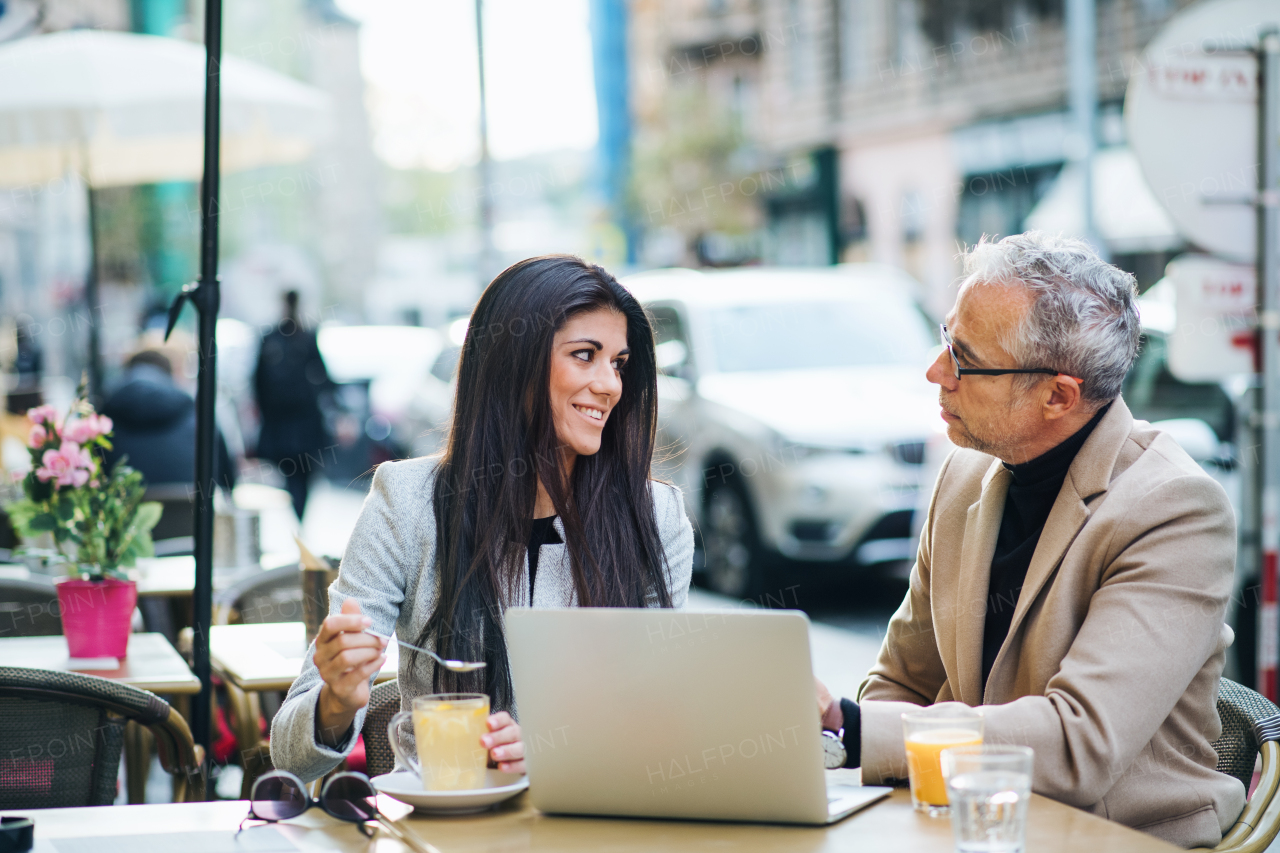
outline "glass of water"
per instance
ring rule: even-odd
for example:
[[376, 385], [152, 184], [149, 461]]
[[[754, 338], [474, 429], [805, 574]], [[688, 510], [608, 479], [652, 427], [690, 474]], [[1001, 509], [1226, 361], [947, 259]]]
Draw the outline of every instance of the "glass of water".
[[951, 805], [951, 820], [958, 853], [1023, 853], [1025, 846], [1027, 810], [1031, 791], [1033, 750], [1027, 747], [1007, 745], [952, 747], [941, 752], [941, 766]]

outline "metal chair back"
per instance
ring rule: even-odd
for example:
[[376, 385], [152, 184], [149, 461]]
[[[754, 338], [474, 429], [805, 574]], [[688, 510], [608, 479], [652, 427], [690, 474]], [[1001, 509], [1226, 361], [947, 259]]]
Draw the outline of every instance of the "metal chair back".
[[41, 669], [0, 667], [0, 743], [7, 745], [1, 761], [0, 810], [108, 805], [114, 802], [126, 724], [131, 720], [149, 728], [155, 737], [162, 766], [179, 780], [178, 793], [192, 800], [204, 798], [200, 772], [203, 752], [194, 744], [186, 721], [164, 701], [150, 692], [94, 676]]
[[227, 588], [218, 594], [217, 601], [220, 611], [218, 620], [224, 624], [231, 623], [257, 624], [283, 622], [304, 621], [301, 571], [295, 563], [276, 569], [268, 570], [248, 577]]
[[28, 580], [0, 579], [0, 637], [55, 636], [63, 634], [55, 586], [51, 579], [37, 576]]
[[191, 483], [161, 483], [148, 485], [143, 500], [159, 502], [162, 506], [162, 514], [151, 534], [156, 546], [157, 555], [168, 556], [191, 552], [194, 540], [196, 490]]

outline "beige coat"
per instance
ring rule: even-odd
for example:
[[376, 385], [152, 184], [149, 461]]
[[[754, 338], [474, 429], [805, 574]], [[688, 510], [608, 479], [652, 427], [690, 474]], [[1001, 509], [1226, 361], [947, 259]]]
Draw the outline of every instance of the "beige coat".
[[1034, 791], [1184, 846], [1214, 846], [1242, 811], [1246, 793], [1238, 780], [1215, 771], [1216, 756], [1210, 745], [1222, 728], [1214, 705], [1226, 650], [1234, 636], [1223, 620], [1232, 586], [1236, 541], [1233, 511], [1224, 493], [1169, 436], [1134, 418], [1118, 398], [1074, 459], [1041, 536], [1016, 605], [1010, 630], [982, 692], [982, 647], [990, 568], [1010, 476], [999, 461], [973, 450], [957, 450], [939, 473], [906, 598], [892, 620], [877, 662], [861, 688], [863, 777], [868, 783], [907, 776], [900, 714], [914, 706], [949, 701], [984, 707], [986, 742], [1022, 744], [1035, 748]]

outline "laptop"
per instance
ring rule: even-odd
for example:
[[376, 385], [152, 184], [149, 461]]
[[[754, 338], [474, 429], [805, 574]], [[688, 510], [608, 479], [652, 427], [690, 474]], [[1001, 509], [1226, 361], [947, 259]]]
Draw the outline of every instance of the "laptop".
[[809, 646], [809, 622], [804, 612], [775, 610], [691, 611], [592, 608], [552, 609], [510, 608], [506, 614], [506, 633], [533, 805], [547, 813], [740, 821], [820, 825], [834, 822], [888, 795], [891, 788], [827, 784]]

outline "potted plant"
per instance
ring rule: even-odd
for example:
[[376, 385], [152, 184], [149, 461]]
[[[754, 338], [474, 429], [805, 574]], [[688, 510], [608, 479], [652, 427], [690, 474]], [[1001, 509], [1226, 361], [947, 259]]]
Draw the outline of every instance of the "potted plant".
[[31, 409], [27, 416], [31, 424], [28, 442], [33, 467], [21, 479], [24, 498], [5, 506], [14, 528], [28, 546], [43, 536], [52, 539], [53, 551], [27, 550], [66, 565], [67, 576], [56, 583], [63, 628], [72, 657], [124, 657], [137, 596], [136, 584], [123, 570], [134, 565], [137, 558], [154, 554], [150, 532], [161, 516], [161, 504], [142, 500], [145, 488], [141, 474], [120, 461], [107, 471], [103, 461], [103, 452], [110, 449], [111, 419], [98, 414], [83, 396], [74, 403], [64, 420], [51, 405]]

